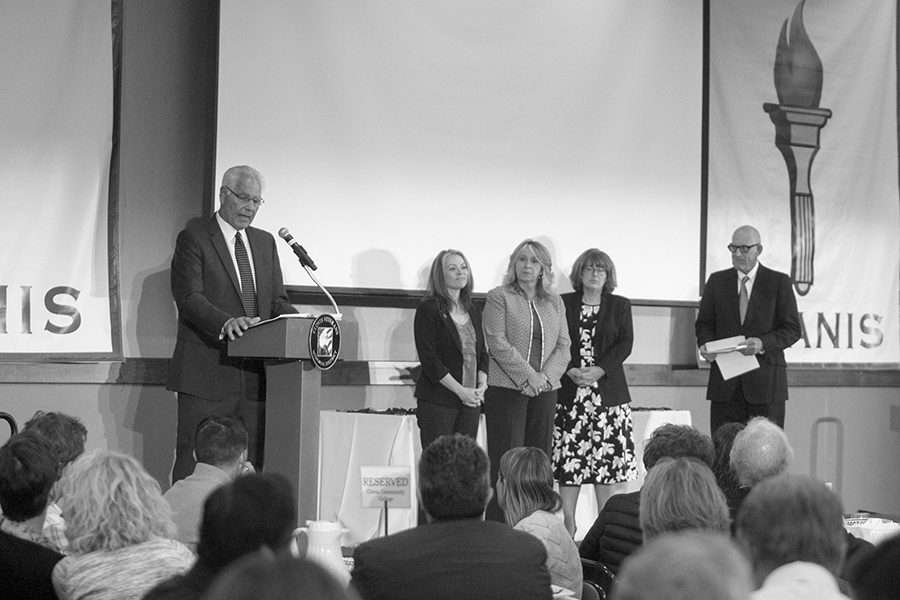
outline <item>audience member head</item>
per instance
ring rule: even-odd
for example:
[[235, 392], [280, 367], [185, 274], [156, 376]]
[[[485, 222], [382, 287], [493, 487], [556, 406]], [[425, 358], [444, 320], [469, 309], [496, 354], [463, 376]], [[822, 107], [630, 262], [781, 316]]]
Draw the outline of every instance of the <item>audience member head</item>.
[[162, 496], [159, 485], [134, 458], [117, 452], [97, 451], [76, 459], [65, 472], [61, 481], [61, 508], [65, 522], [70, 551], [76, 555], [101, 550], [113, 550], [148, 541], [155, 536], [170, 538], [176, 533], [169, 505]]
[[506, 521], [511, 526], [538, 510], [556, 512], [561, 507], [561, 500], [554, 488], [553, 472], [549, 459], [542, 449], [534, 447], [516, 447], [505, 452], [501, 459], [497, 484], [498, 501], [505, 514]]
[[0, 449], [0, 505], [4, 516], [15, 522], [23, 522], [43, 514], [50, 500], [50, 494], [57, 479], [60, 467], [47, 439], [36, 431], [26, 430], [10, 438]]
[[286, 555], [274, 556], [265, 552], [259, 552], [242, 558], [224, 570], [214, 581], [203, 598], [209, 600], [358, 600], [356, 593], [342, 584], [322, 567], [311, 561]]
[[643, 463], [648, 472], [660, 458], [693, 457], [705, 463], [711, 468], [714, 460], [714, 451], [711, 439], [694, 427], [689, 425], [666, 423], [657, 428], [645, 443], [643, 457]]
[[855, 564], [850, 577], [852, 589], [856, 600], [895, 600], [900, 597], [900, 535], [895, 535], [877, 544], [874, 550], [864, 556], [860, 561]]
[[33, 430], [44, 436], [48, 442], [52, 452], [59, 464], [60, 468], [64, 468], [84, 452], [87, 435], [87, 431], [80, 419], [62, 413], [38, 411], [25, 423], [24, 430]]
[[490, 485], [488, 457], [472, 438], [461, 434], [441, 435], [423, 450], [419, 465], [419, 493], [421, 502], [429, 517], [434, 520], [449, 520], [481, 517], [492, 494]]
[[612, 599], [617, 600], [749, 600], [752, 588], [749, 564], [733, 542], [725, 535], [696, 531], [686, 531], [662, 535], [641, 547], [624, 561], [613, 589]]
[[709, 466], [692, 457], [661, 458], [648, 473], [641, 491], [639, 519], [645, 542], [663, 533], [694, 529], [698, 529], [727, 534], [731, 525], [726, 499], [716, 483], [715, 478]]
[[503, 279], [503, 284], [508, 286], [519, 287], [517, 270], [516, 265], [521, 255], [527, 259], [536, 258], [540, 265], [540, 271], [538, 275], [538, 283], [536, 287], [536, 293], [540, 296], [552, 293], [554, 276], [552, 268], [552, 257], [548, 248], [539, 241], [532, 239], [526, 239], [517, 245], [510, 256], [506, 274]]
[[297, 517], [295, 497], [290, 484], [283, 476], [275, 474], [257, 474], [253, 473], [239, 478], [214, 490], [206, 499], [200, 529], [200, 537], [197, 551], [199, 560], [213, 571], [217, 572], [238, 558], [266, 547], [276, 553], [287, 548]]
[[[459, 292], [459, 305], [467, 310], [471, 308], [471, 301], [473, 286], [473, 279], [468, 260], [461, 251], [453, 249], [447, 249], [439, 252], [432, 263], [429, 274], [426, 290], [426, 294], [436, 298], [443, 308], [449, 309], [451, 295], [449, 290], [451, 287]], [[462, 272], [466, 274], [465, 283], [460, 287], [455, 275]]]
[[604, 269], [606, 273], [606, 278], [603, 288], [603, 294], [609, 294], [613, 292], [617, 286], [617, 278], [615, 266], [612, 260], [607, 253], [595, 248], [590, 248], [582, 253], [574, 262], [569, 276], [569, 280], [573, 288], [577, 292], [583, 292], [583, 273], [585, 268], [591, 267]]
[[783, 430], [777, 425], [764, 417], [755, 417], [749, 421], [744, 429], [737, 434], [734, 440], [730, 456], [730, 462], [740, 485], [744, 487], [752, 487], [763, 480], [786, 471], [793, 456], [793, 451]]
[[195, 455], [197, 462], [209, 464], [217, 467], [234, 477], [240, 474], [241, 468], [245, 461], [248, 442], [248, 433], [241, 419], [233, 415], [214, 414], [205, 418], [198, 424], [195, 434]]
[[747, 550], [758, 586], [776, 568], [797, 561], [815, 563], [837, 575], [843, 559], [846, 543], [840, 499], [823, 483], [808, 476], [786, 473], [766, 479], [753, 487], [737, 512], [735, 537]]
[[739, 489], [739, 483], [730, 462], [730, 455], [736, 435], [745, 428], [745, 424], [740, 422], [729, 422], [722, 425], [713, 433], [712, 440], [714, 448], [714, 461], [712, 466], [717, 482], [727, 497], [733, 495]]

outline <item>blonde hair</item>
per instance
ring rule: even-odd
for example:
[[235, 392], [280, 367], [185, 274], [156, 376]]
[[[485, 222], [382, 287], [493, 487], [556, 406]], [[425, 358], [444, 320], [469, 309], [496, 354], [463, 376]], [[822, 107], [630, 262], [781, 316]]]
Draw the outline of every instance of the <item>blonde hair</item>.
[[532, 251], [540, 263], [542, 268], [539, 277], [539, 283], [536, 288], [536, 294], [540, 297], [548, 296], [553, 294], [553, 286], [554, 274], [552, 268], [552, 257], [547, 247], [539, 241], [532, 239], [525, 239], [514, 249], [509, 258], [507, 270], [503, 278], [503, 284], [517, 291], [521, 291], [516, 274], [516, 261], [521, 251], [527, 247]]
[[640, 520], [644, 543], [664, 533], [695, 529], [727, 534], [730, 526], [729, 512], [725, 496], [718, 486], [711, 468], [699, 460], [689, 457], [663, 457], [648, 472], [640, 496]]
[[518, 522], [539, 510], [555, 512], [560, 508], [561, 502], [559, 495], [553, 488], [554, 483], [552, 469], [549, 458], [541, 449], [534, 447], [516, 447], [505, 452], [500, 461], [499, 478], [503, 483], [503, 490], [498, 499], [508, 525], [515, 526]]
[[171, 538], [176, 533], [169, 505], [162, 495], [159, 485], [134, 458], [117, 452], [99, 451], [84, 455], [71, 464], [61, 480], [61, 505], [70, 551], [76, 555], [101, 550], [113, 550], [145, 542], [155, 537]]

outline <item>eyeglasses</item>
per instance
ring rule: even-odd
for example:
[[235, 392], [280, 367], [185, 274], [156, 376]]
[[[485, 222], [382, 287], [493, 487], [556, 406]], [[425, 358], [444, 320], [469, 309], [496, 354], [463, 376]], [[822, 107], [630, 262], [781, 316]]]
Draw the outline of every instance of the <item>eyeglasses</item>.
[[726, 247], [732, 254], [738, 251], [743, 255], [747, 254], [754, 248], [761, 244], [757, 244], [747, 245], [738, 245], [730, 244]]
[[603, 267], [597, 266], [586, 266], [582, 268], [582, 273], [587, 274], [595, 274], [599, 276], [607, 274], [607, 270]]
[[257, 207], [265, 203], [265, 200], [260, 196], [254, 196], [239, 194], [227, 186], [221, 186], [226, 190], [234, 196], [240, 200], [245, 203], [251, 203]]

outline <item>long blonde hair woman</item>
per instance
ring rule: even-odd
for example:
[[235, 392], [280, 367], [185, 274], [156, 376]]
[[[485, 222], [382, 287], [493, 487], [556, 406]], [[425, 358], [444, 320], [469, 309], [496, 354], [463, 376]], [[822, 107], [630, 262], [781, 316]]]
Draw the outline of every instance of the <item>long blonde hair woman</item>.
[[159, 485], [134, 458], [120, 453], [106, 451], [83, 455], [67, 469], [60, 483], [61, 504], [71, 554], [60, 561], [53, 570], [53, 583], [60, 600], [83, 598], [118, 600], [139, 599], [157, 582], [187, 569], [195, 559], [189, 549], [179, 542], [170, 539], [175, 530], [170, 508], [162, 496]]

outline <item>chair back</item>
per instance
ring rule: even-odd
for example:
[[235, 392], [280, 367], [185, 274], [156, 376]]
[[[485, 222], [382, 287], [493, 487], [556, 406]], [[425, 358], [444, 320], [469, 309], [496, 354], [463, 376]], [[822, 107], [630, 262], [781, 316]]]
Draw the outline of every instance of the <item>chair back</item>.
[[596, 584], [602, 590], [601, 600], [604, 600], [610, 594], [615, 578], [614, 574], [603, 563], [582, 557], [581, 560], [584, 581]]
[[4, 412], [0, 412], [0, 420], [6, 421], [10, 432], [9, 437], [15, 436], [18, 432], [18, 428], [17, 423], [13, 416], [8, 413]]
[[583, 580], [582, 600], [606, 600], [606, 594], [598, 584], [589, 580]]

